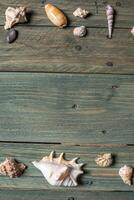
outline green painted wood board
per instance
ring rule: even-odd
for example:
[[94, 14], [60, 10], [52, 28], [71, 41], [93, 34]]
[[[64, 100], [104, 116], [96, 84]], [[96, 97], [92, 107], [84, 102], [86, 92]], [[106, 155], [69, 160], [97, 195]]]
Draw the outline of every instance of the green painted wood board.
[[0, 71], [22, 71], [51, 72], [86, 73], [123, 74], [134, 74], [134, 42], [133, 37], [130, 32], [130, 30], [124, 29], [123, 31], [120, 29], [116, 29], [114, 32], [113, 38], [114, 39], [110, 40], [106, 37], [107, 33], [107, 29], [96, 28], [88, 29], [88, 35], [84, 38], [75, 38], [73, 35], [73, 28], [68, 28], [63, 30], [55, 27], [20, 27], [16, 29], [19, 31], [19, 36], [17, 41], [11, 45], [6, 42], [6, 32], [3, 30], [0, 31], [0, 49], [1, 53], [0, 58]]
[[64, 192], [60, 191], [54, 191], [50, 190], [46, 191], [41, 190], [35, 191], [29, 190], [31, 191], [23, 190], [3, 190], [1, 191], [0, 192], [0, 196], [1, 200], [8, 200], [10, 197], [10, 200], [16, 200], [20, 199], [21, 200], [25, 200], [30, 199], [35, 200], [39, 199], [40, 200], [78, 200], [90, 200], [88, 199], [97, 200], [107, 200], [107, 199], [111, 200], [115, 199], [122, 200], [133, 200], [134, 196], [134, 193], [132, 192], [79, 192], [78, 190], [76, 194], [76, 192], [68, 191]]
[[[0, 178], [0, 199], [37, 199], [41, 200], [46, 199], [86, 200], [90, 198], [103, 200], [115, 198], [119, 200], [130, 200], [134, 198], [133, 187], [129, 187], [123, 184], [118, 175], [119, 168], [125, 164], [133, 166], [133, 137], [133, 132], [134, 128], [133, 123], [133, 100], [134, 86], [133, 88], [134, 41], [130, 31], [133, 25], [133, 8], [134, 4], [133, 0], [126, 1], [122, 0], [107, 0], [73, 1], [69, 0], [61, 1], [50, 0], [50, 2], [61, 8], [69, 18], [69, 27], [63, 30], [54, 27], [49, 21], [44, 13], [44, 5], [39, 1], [32, 0], [30, 1], [25, 0], [21, 1], [21, 5], [27, 6], [30, 20], [27, 24], [17, 25], [16, 28], [19, 32], [18, 40], [12, 45], [7, 44], [5, 40], [6, 32], [3, 28], [5, 19], [4, 14], [7, 7], [20, 5], [20, 1], [16, 0], [6, 0], [0, 2], [0, 71], [0, 114], [0, 159], [1, 163], [6, 157], [16, 157], [17, 160], [22, 161], [30, 167], [24, 174], [21, 179], [12, 179], [2, 176]], [[70, 159], [76, 156], [81, 156], [79, 162], [87, 163], [84, 176], [80, 179], [80, 183], [79, 187], [72, 189], [59, 188], [51, 187], [42, 176], [40, 172], [33, 167], [31, 163], [32, 159], [39, 159], [46, 154], [49, 154], [50, 150], [57, 150], [57, 155], [63, 151], [66, 152], [66, 158]], [[105, 14], [105, 5], [112, 4], [117, 12], [114, 31], [112, 40], [106, 39], [107, 31], [107, 22]], [[94, 159], [98, 153], [103, 153], [106, 152], [112, 152], [115, 157], [115, 164], [110, 168], [103, 169], [96, 167]], [[88, 36], [82, 39], [77, 39], [72, 36], [73, 28], [78, 25], [86, 25], [88, 28]], [[79, 6], [89, 9], [92, 14], [86, 19], [75, 18], [72, 13]], [[23, 73], [21, 72], [59, 72], [55, 74], [43, 73]], [[89, 73], [96, 73], [96, 75], [85, 75]], [[11, 73], [13, 71], [17, 71], [21, 73]], [[102, 192], [104, 191], [118, 191], [116, 192]], [[2, 72], [7, 70], [7, 74]]]
[[134, 77], [131, 75], [126, 75], [122, 76], [118, 75], [85, 75], [37, 73], [0, 73], [0, 140], [5, 141], [41, 142], [71, 143], [76, 144], [100, 143], [105, 144], [110, 143], [125, 144], [129, 144], [133, 143], [134, 117]]

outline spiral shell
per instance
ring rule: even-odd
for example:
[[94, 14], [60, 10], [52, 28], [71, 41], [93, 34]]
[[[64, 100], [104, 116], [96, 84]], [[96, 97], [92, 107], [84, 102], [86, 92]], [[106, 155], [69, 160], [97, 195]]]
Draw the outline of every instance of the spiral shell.
[[0, 174], [2, 174], [6, 176], [9, 176], [11, 178], [15, 178], [21, 176], [26, 168], [26, 165], [22, 164], [24, 163], [19, 163], [14, 159], [7, 159], [2, 163], [0, 165]]
[[15, 8], [11, 7], [8, 7], [5, 12], [6, 20], [4, 28], [7, 29], [9, 29], [13, 26], [18, 23], [23, 23], [27, 21], [26, 14], [26, 8], [24, 7], [19, 7]]
[[131, 185], [131, 181], [133, 174], [133, 168], [130, 167], [126, 165], [124, 165], [124, 166], [120, 168], [119, 173], [120, 176], [125, 184], [128, 184], [130, 186]]
[[81, 174], [83, 174], [83, 172], [81, 169], [82, 165], [83, 166], [82, 162], [81, 164], [77, 164], [76, 161], [79, 158], [75, 158], [72, 160], [68, 161], [63, 158], [63, 152], [58, 158], [54, 158], [53, 152], [51, 152], [51, 153], [49, 156], [43, 157], [43, 159], [38, 162], [36, 161], [32, 162], [35, 167], [40, 170], [48, 182], [50, 184], [56, 186], [76, 186], [78, 185], [77, 181], [77, 177]]
[[114, 10], [112, 6], [111, 5], [107, 5], [106, 9], [106, 13], [108, 24], [108, 34], [109, 38], [112, 38], [113, 25], [114, 15]]
[[47, 16], [52, 23], [57, 26], [61, 28], [65, 27], [66, 25], [67, 27], [67, 18], [60, 9], [59, 9], [51, 4], [46, 4], [45, 7], [45, 9]]
[[106, 153], [104, 154], [98, 155], [96, 159], [95, 160], [96, 164], [101, 167], [108, 167], [112, 165], [113, 161], [112, 154], [108, 153]]

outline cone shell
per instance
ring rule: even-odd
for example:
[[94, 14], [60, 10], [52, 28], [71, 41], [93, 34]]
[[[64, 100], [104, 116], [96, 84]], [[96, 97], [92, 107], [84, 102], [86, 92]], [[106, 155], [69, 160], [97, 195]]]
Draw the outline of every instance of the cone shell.
[[0, 165], [0, 174], [7, 176], [9, 176], [11, 178], [15, 178], [21, 176], [26, 168], [26, 167], [27, 166], [22, 163], [18, 163], [16, 160], [12, 159], [7, 159], [2, 163]]
[[125, 184], [128, 184], [130, 187], [131, 183], [131, 182], [133, 174], [133, 168], [130, 167], [126, 165], [124, 165], [124, 166], [120, 168], [119, 173], [120, 176]]
[[98, 155], [96, 159], [95, 160], [96, 164], [101, 167], [107, 167], [111, 166], [111, 165], [113, 162], [112, 154], [108, 153], [104, 154]]
[[47, 15], [47, 16], [52, 23], [57, 26], [61, 28], [65, 27], [66, 25], [67, 27], [67, 18], [61, 10], [51, 4], [46, 4], [45, 7], [45, 11]]
[[83, 172], [80, 168], [84, 165], [82, 164], [77, 164], [76, 161], [79, 158], [75, 158], [72, 160], [68, 161], [63, 158], [63, 153], [57, 158], [54, 157], [53, 152], [48, 156], [44, 157], [43, 158], [43, 159], [38, 162], [39, 161], [36, 161], [32, 162], [35, 167], [40, 170], [48, 182], [50, 184], [56, 186], [69, 186], [67, 187], [73, 186], [78, 186], [77, 179], [80, 174], [83, 174]]

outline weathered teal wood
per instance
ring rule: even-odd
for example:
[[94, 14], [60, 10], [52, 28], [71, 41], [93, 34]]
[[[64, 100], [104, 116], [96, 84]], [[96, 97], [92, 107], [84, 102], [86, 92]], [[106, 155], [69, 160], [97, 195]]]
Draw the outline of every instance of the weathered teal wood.
[[[73, 192], [104, 191], [134, 191], [134, 185], [130, 186], [125, 185], [120, 178], [118, 174], [119, 168], [125, 164], [132, 166], [134, 166], [134, 160], [133, 156], [134, 152], [134, 147], [112, 146], [102, 147], [104, 146], [81, 146], [63, 145], [27, 144], [0, 143], [0, 162], [4, 161], [5, 157], [14, 157], [18, 160], [26, 164], [28, 168], [25, 172], [21, 178], [12, 179], [1, 175], [0, 178], [0, 189], [4, 189], [9, 190], [9, 189], [30, 190], [40, 190], [56, 192], [57, 191], [62, 193], [66, 191], [68, 195]], [[74, 188], [54, 187], [48, 184], [46, 180], [43, 177], [40, 171], [33, 166], [32, 161], [39, 160], [43, 157], [49, 154], [51, 150], [56, 150], [56, 156], [63, 152], [66, 152], [65, 157], [70, 160], [76, 157], [80, 157], [79, 163], [85, 163], [84, 169], [85, 171], [84, 175], [79, 179], [79, 186]], [[115, 163], [112, 167], [108, 168], [103, 168], [97, 167], [94, 160], [99, 153], [104, 153], [107, 152], [112, 153], [115, 157]]]
[[[55, 5], [64, 11], [67, 16], [68, 16], [69, 20], [69, 26], [85, 25], [89, 27], [107, 27], [107, 22], [105, 14], [105, 7], [107, 4], [111, 4], [115, 9], [117, 13], [116, 21], [115, 26], [118, 28], [131, 28], [133, 25], [134, 11], [133, 13], [134, 1], [132, 0], [126, 0], [128, 1], [120, 0], [106, 0], [108, 1], [100, 0], [79, 0], [75, 1], [69, 0], [50, 0], [46, 2], [49, 2]], [[39, 26], [42, 25], [49, 26], [53, 26], [53, 24], [49, 21], [44, 12], [44, 6], [41, 2], [43, 1], [30, 0], [30, 1], [25, 0], [21, 0], [21, 4], [19, 0], [5, 0], [3, 1], [1, 0], [0, 5], [0, 25], [4, 25], [5, 18], [4, 14], [7, 7], [10, 6], [14, 6], [14, 7], [22, 5], [28, 7], [30, 22], [30, 23], [26, 25], [35, 25]], [[73, 16], [73, 14], [74, 10], [79, 7], [85, 8], [89, 10], [91, 14], [87, 19], [80, 19]]]
[[132, 192], [84, 192], [86, 191], [82, 192], [77, 191], [77, 193], [72, 191], [68, 191], [64, 192], [60, 191], [54, 191], [50, 190], [46, 191], [40, 190], [35, 191], [29, 190], [31, 191], [23, 190], [0, 190], [0, 196], [1, 200], [23, 200], [31, 199], [34, 200], [56, 200], [90, 200], [88, 199], [97, 200], [111, 200], [115, 199], [122, 200], [133, 200], [134, 196], [134, 193]]
[[124, 144], [129, 144], [133, 143], [134, 117], [134, 77], [131, 75], [126, 75], [122, 76], [118, 75], [83, 75], [61, 74], [24, 73], [0, 73], [0, 141], [13, 141], [36, 142], [48, 142], [80, 144], [97, 143], [109, 144], [113, 143]]
[[2, 29], [0, 32], [0, 71], [25, 71], [48, 72], [54, 72], [85, 73], [101, 73], [128, 74], [134, 74], [134, 42], [133, 37], [130, 32], [130, 30], [124, 29], [125, 30], [118, 29], [114, 30], [113, 38], [114, 39], [110, 40], [106, 37], [107, 33], [107, 29], [96, 28], [88, 29], [88, 35], [84, 38], [77, 38], [73, 36], [73, 28], [68, 28], [63, 30], [53, 27], [18, 27], [19, 35], [17, 42], [9, 45], [6, 41], [6, 32]]

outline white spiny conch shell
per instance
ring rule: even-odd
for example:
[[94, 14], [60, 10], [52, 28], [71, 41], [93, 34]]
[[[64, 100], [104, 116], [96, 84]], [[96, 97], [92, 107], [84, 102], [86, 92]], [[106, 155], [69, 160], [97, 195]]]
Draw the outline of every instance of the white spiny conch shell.
[[134, 26], [131, 30], [132, 35], [134, 36]]
[[15, 8], [11, 7], [8, 7], [5, 12], [6, 20], [4, 28], [7, 29], [9, 29], [13, 26], [18, 23], [23, 23], [27, 21], [26, 14], [26, 8], [24, 7], [19, 7]]
[[74, 16], [82, 18], [86, 18], [89, 14], [90, 12], [86, 10], [79, 7], [79, 8], [76, 9], [73, 13]]
[[112, 6], [111, 5], [107, 5], [106, 9], [106, 13], [108, 24], [108, 34], [109, 38], [112, 38], [113, 25], [114, 15], [114, 10]]
[[128, 184], [130, 187], [131, 183], [131, 182], [133, 174], [133, 168], [130, 167], [126, 165], [124, 165], [124, 166], [120, 168], [119, 173], [120, 176], [125, 184]]
[[86, 35], [87, 31], [86, 27], [85, 26], [82, 26], [74, 28], [73, 33], [74, 36], [80, 37], [84, 37]]
[[113, 162], [112, 154], [108, 153], [103, 154], [99, 155], [98, 155], [96, 159], [95, 160], [96, 164], [101, 167], [109, 167]]
[[83, 172], [81, 169], [82, 165], [83, 166], [82, 162], [81, 164], [77, 164], [76, 161], [79, 158], [75, 158], [72, 160], [68, 161], [63, 158], [63, 152], [58, 158], [54, 158], [53, 152], [50, 152], [52, 153], [48, 156], [44, 157], [38, 162], [36, 161], [32, 162], [35, 167], [40, 170], [48, 182], [50, 184], [54, 186], [78, 186], [77, 179], [80, 174], [83, 174]]

